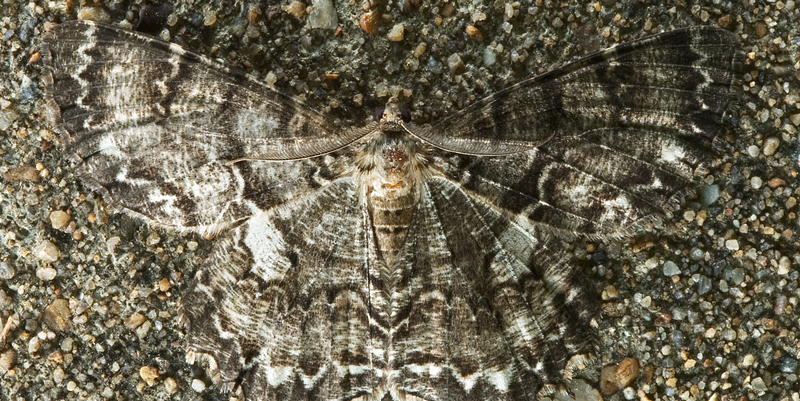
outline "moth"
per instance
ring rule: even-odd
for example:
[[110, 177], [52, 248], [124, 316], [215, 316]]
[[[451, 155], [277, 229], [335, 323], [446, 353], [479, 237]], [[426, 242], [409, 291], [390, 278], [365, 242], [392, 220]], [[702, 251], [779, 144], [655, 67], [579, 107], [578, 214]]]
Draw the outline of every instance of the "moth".
[[597, 312], [595, 297], [561, 251], [560, 238], [580, 236], [602, 238], [625, 236], [681, 200], [693, 178], [702, 171], [734, 105], [742, 56], [733, 34], [722, 29], [702, 26], [670, 31], [608, 49], [506, 88], [430, 125], [419, 126], [403, 118], [397, 99], [391, 97], [378, 117], [357, 127], [341, 127], [334, 119], [256, 79], [175, 45], [135, 32], [86, 21], [71, 21], [55, 26], [43, 40], [43, 58], [49, 69], [45, 112], [75, 162], [78, 175], [114, 209], [175, 230], [216, 235], [211, 255], [201, 266], [181, 302], [188, 361], [203, 359], [213, 380], [251, 400], [530, 400], [564, 379], [569, 358], [591, 353], [595, 342], [592, 321]]

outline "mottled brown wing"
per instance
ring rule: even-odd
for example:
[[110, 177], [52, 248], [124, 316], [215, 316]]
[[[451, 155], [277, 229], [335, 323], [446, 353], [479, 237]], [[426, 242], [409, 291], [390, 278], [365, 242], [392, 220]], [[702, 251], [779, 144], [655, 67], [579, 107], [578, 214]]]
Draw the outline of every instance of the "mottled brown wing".
[[[530, 222], [547, 226], [555, 231], [586, 234], [592, 236], [623, 235], [656, 213], [667, 211], [703, 167], [714, 145], [715, 138], [726, 131], [725, 116], [735, 102], [742, 54], [730, 33], [717, 28], [696, 27], [667, 33], [610, 49], [487, 98], [427, 131], [437, 135], [428, 139], [438, 147], [470, 154], [488, 155], [506, 153], [505, 147], [527, 138], [539, 147], [502, 156], [469, 156], [440, 152], [435, 164], [445, 175], [458, 182], [475, 195], [508, 211], [528, 218]], [[459, 147], [477, 139], [484, 147]]]
[[[81, 162], [79, 173], [106, 197], [107, 202], [164, 225], [204, 232], [215, 232], [232, 222], [249, 216], [258, 209], [249, 201], [271, 196], [269, 190], [282, 185], [282, 196], [317, 184], [308, 181], [331, 175], [319, 164], [296, 160], [328, 153], [341, 148], [376, 128], [372, 125], [359, 130], [342, 130], [328, 118], [309, 109], [296, 98], [284, 95], [245, 74], [146, 35], [87, 21], [70, 21], [57, 26], [44, 38], [42, 54], [52, 73], [47, 79], [47, 115], [66, 143], [68, 151]], [[230, 163], [242, 159], [284, 161], [256, 171], [248, 164]]]
[[240, 389], [248, 401], [341, 400], [370, 394], [385, 381], [386, 344], [370, 334], [382, 331], [370, 327], [376, 319], [386, 321], [385, 299], [373, 284], [377, 264], [367, 215], [359, 199], [356, 185], [348, 179], [341, 179], [301, 199], [255, 215], [241, 225], [225, 233], [216, 240], [212, 254], [204, 263], [183, 300], [181, 314], [187, 325], [186, 341], [191, 359], [208, 356], [213, 357], [212, 377], [232, 388]]
[[462, 154], [490, 156], [512, 154], [541, 145], [549, 140], [580, 135], [587, 130], [610, 126], [629, 126], [670, 130], [679, 135], [698, 136], [709, 140], [723, 129], [721, 124], [724, 115], [729, 109], [736, 89], [732, 83], [737, 76], [733, 73], [743, 60], [733, 34], [720, 28], [701, 26], [671, 31], [634, 41], [596, 53], [557, 69], [519, 83], [476, 102], [463, 110], [434, 124], [430, 129], [412, 129], [410, 133], [441, 149]]

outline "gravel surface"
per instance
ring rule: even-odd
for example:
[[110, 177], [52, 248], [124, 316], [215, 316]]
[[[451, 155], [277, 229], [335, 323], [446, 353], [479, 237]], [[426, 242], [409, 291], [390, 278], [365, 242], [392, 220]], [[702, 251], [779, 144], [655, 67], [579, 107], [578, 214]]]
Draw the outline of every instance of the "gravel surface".
[[671, 214], [628, 238], [603, 242], [576, 240], [569, 243], [576, 269], [583, 269], [595, 283], [604, 314], [597, 317], [600, 335], [597, 364], [583, 374], [597, 388], [599, 369], [631, 357], [638, 361], [641, 375], [629, 386], [606, 400], [798, 400], [798, 283], [800, 260], [797, 212], [800, 110], [800, 12], [794, 1], [699, 2], [623, 1], [458, 1], [442, 5], [416, 0], [373, 3], [323, 0], [282, 2], [277, 6], [222, 0], [215, 9], [196, 1], [177, 1], [168, 8], [142, 1], [84, 1], [4, 1], [0, 11], [0, 319], [13, 319], [0, 346], [0, 400], [228, 399], [200, 368], [186, 364], [177, 312], [180, 299], [210, 244], [206, 238], [159, 229], [123, 215], [108, 214], [98, 196], [74, 179], [74, 167], [62, 153], [63, 145], [41, 120], [41, 61], [37, 53], [41, 35], [51, 24], [78, 17], [139, 28], [230, 64], [307, 100], [309, 105], [338, 117], [343, 124], [360, 124], [391, 95], [398, 95], [419, 124], [441, 118], [483, 96], [607, 46], [668, 29], [701, 24], [722, 26], [736, 33], [747, 54], [740, 111], [706, 175], [698, 179], [698, 191]]

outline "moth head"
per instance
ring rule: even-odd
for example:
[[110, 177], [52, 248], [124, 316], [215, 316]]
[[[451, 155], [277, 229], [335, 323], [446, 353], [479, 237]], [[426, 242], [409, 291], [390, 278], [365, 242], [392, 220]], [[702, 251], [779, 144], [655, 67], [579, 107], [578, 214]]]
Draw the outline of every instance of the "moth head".
[[381, 129], [384, 131], [403, 131], [403, 124], [409, 122], [411, 118], [410, 113], [407, 109], [401, 108], [397, 97], [393, 96], [386, 103], [385, 107], [376, 109], [374, 116], [374, 120], [380, 123]]

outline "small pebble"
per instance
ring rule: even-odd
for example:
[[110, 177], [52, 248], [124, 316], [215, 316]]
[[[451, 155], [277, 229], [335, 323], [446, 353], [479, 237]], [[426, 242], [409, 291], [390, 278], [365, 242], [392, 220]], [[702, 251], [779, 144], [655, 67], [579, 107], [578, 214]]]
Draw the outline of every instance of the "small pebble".
[[33, 355], [37, 354], [41, 344], [39, 338], [35, 336], [36, 337], [33, 337], [29, 340], [27, 349], [29, 354]]
[[679, 268], [678, 267], [675, 263], [671, 261], [668, 261], [664, 263], [663, 268], [663, 274], [668, 277], [680, 274], [681, 273]]
[[600, 389], [605, 394], [613, 394], [630, 385], [639, 375], [639, 365], [637, 360], [633, 358], [624, 358], [618, 365], [608, 366], [604, 367], [601, 371], [600, 380]]
[[774, 155], [776, 151], [780, 144], [780, 140], [775, 137], [768, 137], [764, 142], [763, 154], [766, 156], [770, 156]]
[[45, 281], [50, 281], [54, 279], [57, 275], [57, 270], [51, 267], [39, 267], [36, 271], [36, 275], [40, 280]]
[[715, 202], [719, 198], [720, 194], [720, 189], [719, 185], [706, 185], [699, 188], [700, 199], [703, 205], [707, 206]]
[[145, 316], [140, 313], [135, 313], [124, 320], [125, 327], [132, 330], [137, 328], [143, 324], [147, 319]]
[[705, 276], [701, 276], [698, 281], [698, 285], [697, 290], [699, 295], [704, 295], [709, 292], [712, 286], [712, 280], [709, 278]]
[[51, 328], [58, 331], [64, 330], [70, 326], [70, 318], [71, 314], [68, 301], [64, 299], [56, 299], [44, 310], [44, 322]]
[[52, 375], [53, 381], [57, 384], [58, 384], [62, 383], [65, 378], [65, 374], [64, 370], [60, 367], [58, 367], [53, 371]]
[[146, 382], [148, 386], [152, 386], [155, 382], [158, 377], [158, 369], [148, 366], [142, 366], [139, 371], [140, 377]]
[[334, 7], [331, 0], [314, 0], [312, 3], [311, 13], [310, 11], [308, 21], [312, 28], [327, 29], [335, 29], [338, 25], [338, 18]]
[[60, 230], [65, 227], [66, 227], [70, 220], [70, 215], [64, 211], [57, 210], [52, 212], [48, 215], [50, 220], [52, 228], [56, 230]]
[[789, 118], [792, 123], [796, 126], [800, 126], [800, 113], [796, 113], [798, 114], [791, 114]]
[[784, 356], [778, 360], [777, 366], [779, 371], [786, 373], [796, 373], [798, 366], [798, 361], [792, 357], [788, 356]]
[[169, 377], [165, 379], [164, 378], [163, 382], [165, 389], [168, 394], [172, 394], [176, 392], [178, 388], [176, 382], [173, 378]]
[[121, 242], [120, 236], [119, 238], [117, 235], [106, 240], [106, 244], [109, 254], [114, 254], [116, 246]]
[[77, 16], [78, 20], [89, 20], [104, 23], [111, 23], [111, 17], [109, 13], [102, 7], [96, 6], [90, 6], [88, 7], [80, 7]]
[[4, 131], [10, 128], [14, 122], [18, 119], [18, 115], [16, 111], [12, 109], [7, 109], [9, 110], [4, 110], [0, 111], [0, 131]]
[[145, 321], [142, 325], [138, 327], [135, 331], [137, 335], [140, 339], [144, 339], [151, 328], [152, 327], [152, 323], [148, 320], [149, 321]]
[[114, 393], [112, 389], [106, 386], [103, 390], [101, 394], [101, 396], [106, 397], [104, 398], [109, 398], [113, 397]]
[[72, 348], [74, 340], [70, 337], [66, 337], [61, 343], [61, 350], [65, 352], [69, 352], [72, 351]]
[[299, 1], [294, 1], [289, 4], [282, 6], [281, 9], [288, 14], [298, 19], [300, 19], [305, 13], [306, 6]]
[[791, 263], [789, 258], [785, 256], [782, 256], [779, 260], [778, 264], [777, 273], [780, 275], [785, 275], [789, 273], [790, 271]]
[[763, 184], [763, 182], [761, 178], [757, 176], [755, 176], [751, 178], [750, 183], [752, 188], [755, 189], [760, 189]]
[[739, 244], [737, 240], [733, 239], [731, 240], [726, 240], [725, 245], [728, 250], [734, 251], [739, 250]]
[[157, 245], [160, 241], [161, 239], [158, 233], [154, 231], [151, 231], [146, 240], [146, 244], [149, 246], [153, 246]]
[[460, 74], [464, 72], [465, 67], [461, 58], [458, 53], [454, 53], [447, 58], [447, 63], [450, 70], [454, 75]]
[[360, 27], [369, 34], [374, 36], [378, 33], [380, 16], [377, 12], [370, 12], [362, 15], [359, 20]]
[[758, 392], [764, 392], [768, 389], [763, 380], [761, 377], [756, 377], [758, 378], [753, 379], [751, 383], [752, 389]]
[[192, 380], [191, 386], [193, 390], [199, 393], [205, 390], [205, 383], [202, 381], [197, 379], [193, 379], [195, 380]]
[[35, 167], [31, 166], [23, 166], [8, 171], [4, 176], [7, 181], [14, 182], [37, 182], [41, 179], [38, 171]]
[[47, 240], [44, 240], [36, 246], [33, 253], [41, 260], [47, 263], [51, 263], [57, 261], [60, 256], [60, 250], [51, 242]]
[[417, 58], [421, 57], [425, 52], [427, 49], [427, 44], [424, 42], [420, 42], [415, 48], [413, 54], [414, 57]]
[[741, 284], [744, 280], [744, 269], [742, 268], [736, 268], [732, 270], [731, 279], [735, 285], [737, 285]]
[[786, 307], [788, 303], [788, 299], [785, 295], [781, 295], [776, 298], [776, 299], [773, 306], [773, 311], [775, 315], [780, 316], [784, 314], [786, 310]]
[[404, 37], [404, 25], [401, 23], [394, 25], [387, 36], [388, 41], [397, 42], [402, 41]]
[[4, 261], [0, 262], [0, 279], [5, 280], [9, 280], [13, 278], [15, 274], [15, 270], [11, 263], [7, 261]]
[[767, 182], [767, 185], [772, 189], [774, 189], [785, 185], [785, 181], [783, 179], [776, 177], [774, 177]]
[[169, 290], [171, 287], [171, 283], [170, 285], [169, 279], [165, 278], [159, 281], [159, 289], [161, 292], [165, 292]]
[[0, 354], [0, 374], [4, 374], [13, 368], [16, 361], [16, 352], [12, 349], [8, 349]]

